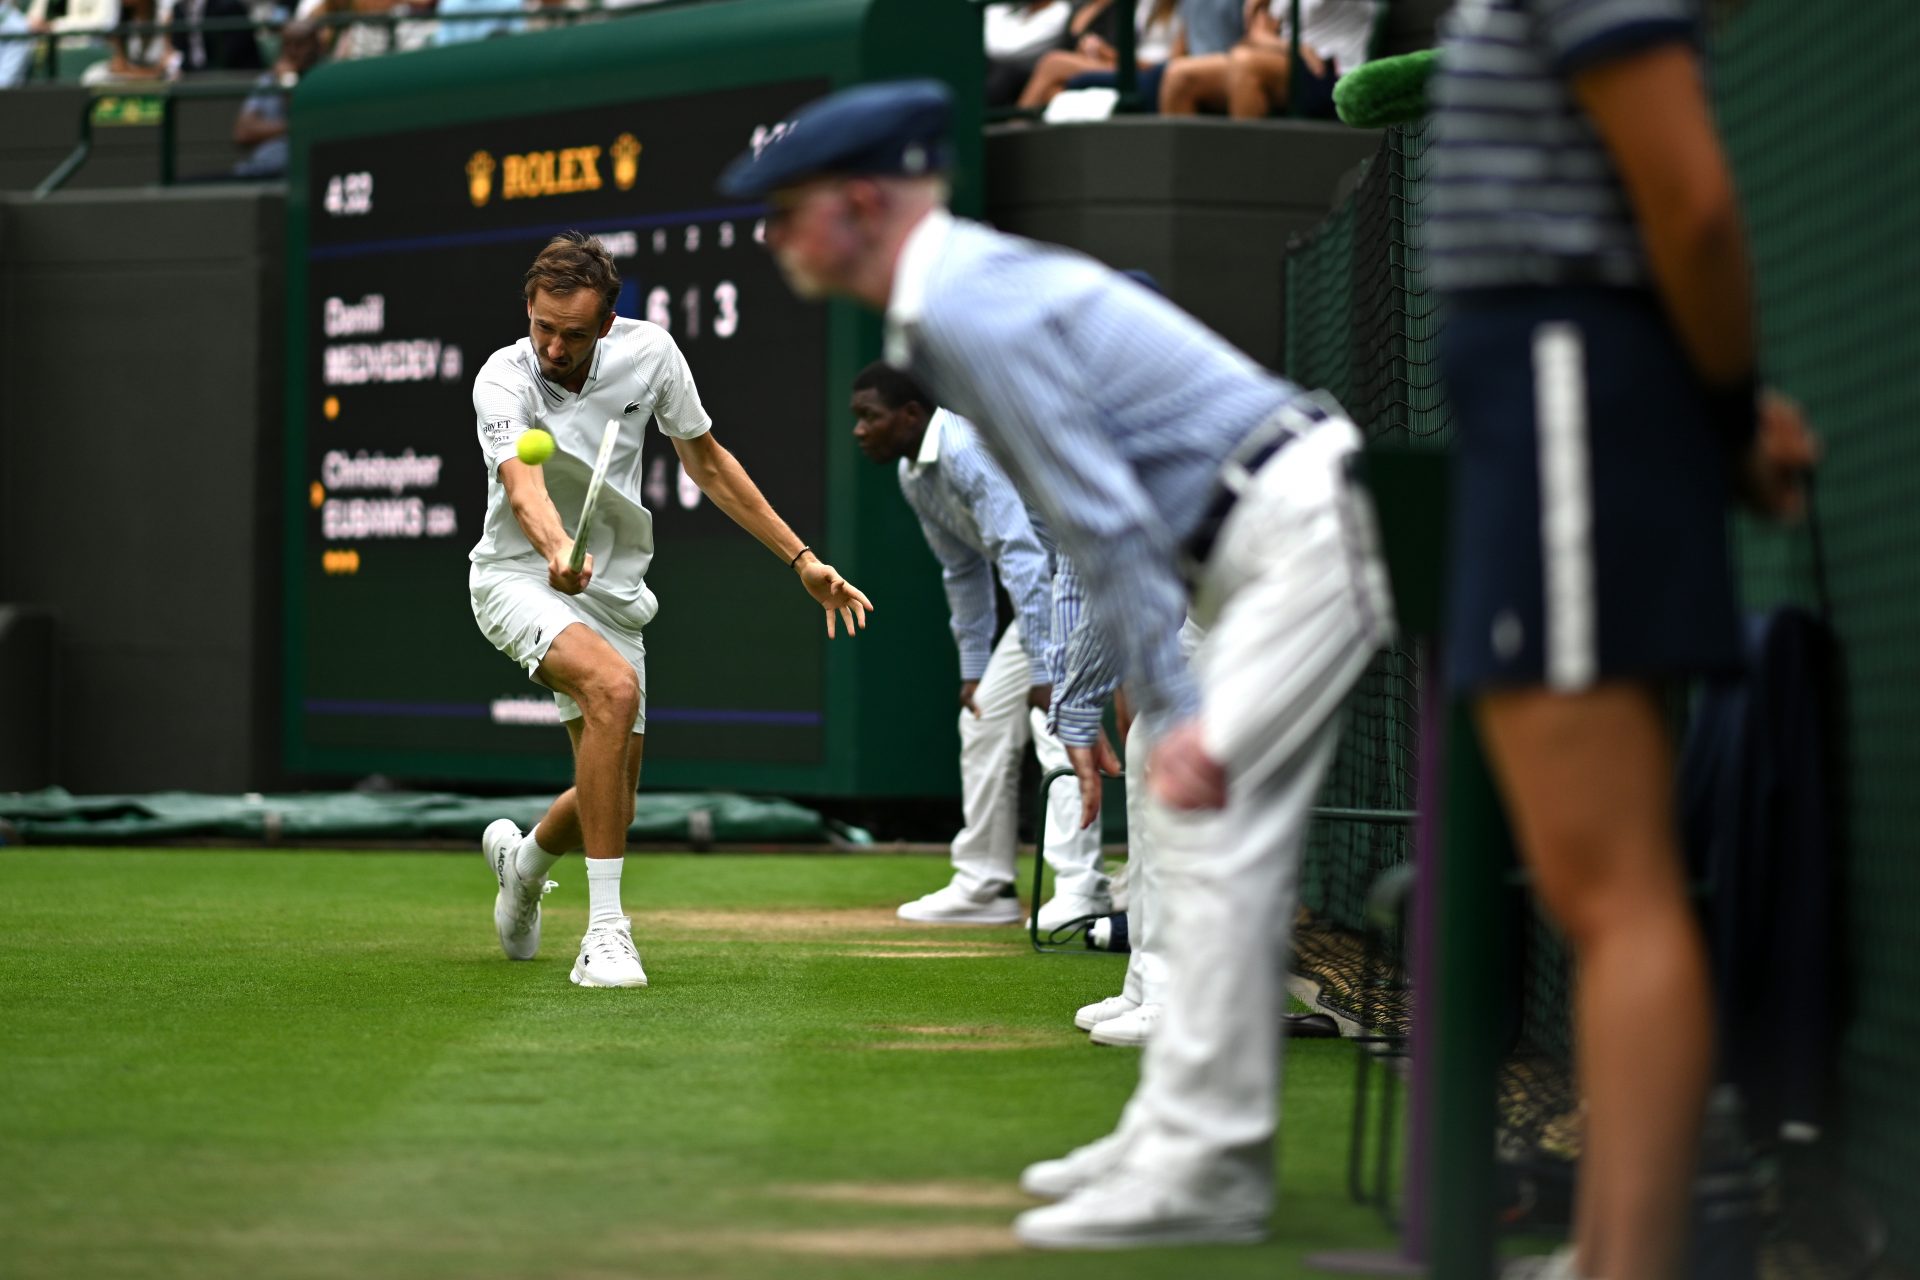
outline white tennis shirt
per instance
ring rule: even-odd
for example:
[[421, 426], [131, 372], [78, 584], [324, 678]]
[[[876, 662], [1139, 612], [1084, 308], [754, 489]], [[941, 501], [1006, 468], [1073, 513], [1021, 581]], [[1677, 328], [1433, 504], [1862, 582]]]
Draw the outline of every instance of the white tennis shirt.
[[642, 500], [644, 435], [651, 419], [670, 437], [693, 439], [712, 428], [683, 355], [665, 329], [644, 321], [616, 317], [608, 335], [596, 343], [588, 378], [577, 395], [543, 378], [529, 337], [493, 353], [477, 375], [473, 392], [477, 436], [488, 466], [488, 505], [482, 536], [470, 553], [471, 562], [546, 576], [547, 564], [520, 527], [498, 473], [500, 462], [515, 458], [519, 437], [536, 426], [552, 434], [557, 449], [544, 466], [546, 486], [567, 531], [574, 534], [606, 422], [617, 418], [622, 425], [587, 546], [595, 561], [588, 593], [617, 603], [639, 625], [650, 619], [658, 606], [643, 582], [653, 554], [652, 519]]

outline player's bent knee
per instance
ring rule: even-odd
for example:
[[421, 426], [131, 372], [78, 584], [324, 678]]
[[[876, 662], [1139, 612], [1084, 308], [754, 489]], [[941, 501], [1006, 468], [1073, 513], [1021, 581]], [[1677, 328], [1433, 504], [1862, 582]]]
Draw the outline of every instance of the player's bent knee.
[[576, 700], [580, 702], [588, 723], [596, 726], [607, 725], [629, 730], [638, 715], [641, 695], [637, 676], [631, 667], [623, 662], [599, 668], [584, 682]]

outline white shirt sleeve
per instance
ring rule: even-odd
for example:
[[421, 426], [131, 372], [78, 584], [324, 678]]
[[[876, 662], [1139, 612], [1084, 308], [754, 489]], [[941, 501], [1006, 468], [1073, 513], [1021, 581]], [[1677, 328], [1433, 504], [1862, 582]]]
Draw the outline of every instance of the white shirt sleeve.
[[502, 461], [517, 457], [517, 442], [533, 425], [534, 418], [526, 389], [490, 361], [476, 378], [473, 391], [477, 435], [491, 475]]
[[695, 438], [710, 431], [712, 423], [702, 404], [688, 364], [678, 346], [663, 330], [651, 377], [647, 378], [655, 393], [654, 414], [664, 434], [681, 439]]

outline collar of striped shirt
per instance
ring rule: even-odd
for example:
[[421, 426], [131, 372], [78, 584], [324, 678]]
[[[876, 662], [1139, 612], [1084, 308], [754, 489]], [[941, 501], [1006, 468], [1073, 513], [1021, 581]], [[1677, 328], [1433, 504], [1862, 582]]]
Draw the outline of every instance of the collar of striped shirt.
[[944, 208], [935, 208], [927, 213], [915, 226], [903, 243], [896, 262], [886, 315], [885, 356], [887, 363], [897, 368], [907, 368], [911, 355], [911, 341], [906, 329], [919, 321], [923, 311], [927, 281], [951, 234], [954, 222], [952, 215]]
[[912, 471], [916, 475], [939, 462], [943, 427], [949, 415], [945, 409], [936, 409], [929, 421], [918, 453], [912, 464]]

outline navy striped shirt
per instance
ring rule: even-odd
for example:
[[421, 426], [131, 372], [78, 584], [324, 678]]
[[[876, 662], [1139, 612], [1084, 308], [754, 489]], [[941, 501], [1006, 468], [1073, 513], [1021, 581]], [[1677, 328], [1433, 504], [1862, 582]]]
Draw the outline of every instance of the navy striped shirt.
[[899, 254], [888, 313], [888, 359], [914, 376], [940, 404], [968, 417], [1025, 498], [1041, 512], [1085, 582], [1094, 620], [1116, 640], [1124, 659], [1124, 674], [1143, 711], [1183, 718], [1199, 710], [1198, 693], [1176, 641], [1187, 599], [1176, 569], [1177, 549], [1203, 516], [1223, 461], [1248, 434], [1301, 393], [1293, 385], [1267, 372], [1173, 304], [1077, 252], [1012, 237], [936, 210], [915, 227]]
[[1437, 141], [1426, 229], [1430, 279], [1442, 289], [1577, 284], [1644, 287], [1650, 280], [1634, 216], [1610, 156], [1571, 92], [1571, 77], [1608, 60], [1671, 41], [1700, 41], [1697, 0], [1461, 0], [1446, 23], [1441, 65], [1431, 92]]
[[992, 651], [996, 626], [995, 569], [1015, 606], [1035, 684], [1046, 683], [1047, 654], [1052, 645], [1052, 554], [1040, 542], [1010, 481], [982, 448], [964, 419], [938, 409], [927, 428], [918, 457], [899, 462], [900, 489], [918, 518], [930, 548], [941, 563], [963, 680], [974, 681], [983, 677]]

